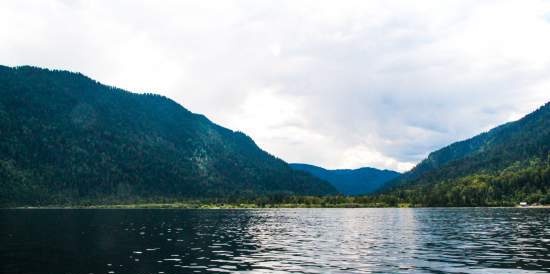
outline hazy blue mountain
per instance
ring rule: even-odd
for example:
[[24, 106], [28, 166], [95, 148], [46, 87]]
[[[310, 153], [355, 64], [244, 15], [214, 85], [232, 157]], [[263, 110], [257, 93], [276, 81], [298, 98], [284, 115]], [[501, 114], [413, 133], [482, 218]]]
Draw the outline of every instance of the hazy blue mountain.
[[317, 177], [330, 183], [340, 192], [347, 195], [356, 195], [373, 193], [382, 187], [387, 182], [398, 177], [401, 173], [389, 170], [381, 170], [368, 167], [356, 169], [344, 169], [328, 170], [317, 166], [306, 164], [293, 163], [289, 165], [294, 169], [305, 171]]
[[504, 203], [515, 203], [521, 200], [536, 202], [550, 199], [550, 102], [519, 120], [499, 126], [487, 132], [466, 140], [454, 143], [431, 154], [414, 168], [388, 184], [388, 190], [384, 193], [393, 195], [398, 199], [424, 205], [498, 205]]
[[83, 202], [94, 202], [146, 199], [159, 200], [171, 198], [226, 197], [254, 197], [258, 195], [281, 194], [319, 195], [336, 193], [335, 188], [325, 182], [306, 173], [293, 170], [283, 161], [259, 149], [252, 139], [240, 132], [235, 132], [212, 123], [206, 117], [191, 112], [168, 98], [152, 94], [135, 94], [113, 87], [103, 85], [81, 74], [64, 71], [54, 71], [31, 67], [21, 67], [13, 68], [0, 66], [0, 204], [20, 205]]

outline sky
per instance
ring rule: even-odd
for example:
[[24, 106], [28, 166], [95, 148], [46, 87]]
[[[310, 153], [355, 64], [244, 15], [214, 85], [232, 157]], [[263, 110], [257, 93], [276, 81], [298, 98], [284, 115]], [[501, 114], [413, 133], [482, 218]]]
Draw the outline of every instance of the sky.
[[152, 92], [167, 96], [194, 112], [204, 114], [214, 122], [250, 135], [260, 147], [288, 162], [310, 163], [327, 168], [356, 168], [365, 166], [402, 171], [408, 170], [433, 151], [456, 141], [468, 138], [500, 124], [518, 119], [550, 100], [550, 1], [462, 0], [404, 1], [318, 1], [285, 0], [237, 1], [138, 1], [2, 0], [0, 4], [0, 64], [10, 66], [29, 65], [80, 72], [98, 81], [134, 92]]

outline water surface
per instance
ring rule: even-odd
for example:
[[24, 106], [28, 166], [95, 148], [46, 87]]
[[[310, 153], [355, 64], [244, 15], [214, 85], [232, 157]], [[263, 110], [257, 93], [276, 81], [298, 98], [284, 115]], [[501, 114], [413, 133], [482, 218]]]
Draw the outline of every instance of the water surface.
[[0, 273], [95, 273], [167, 274], [175, 273], [446, 273], [550, 273], [550, 209], [462, 208], [458, 209], [319, 209], [237, 210], [0, 210]]

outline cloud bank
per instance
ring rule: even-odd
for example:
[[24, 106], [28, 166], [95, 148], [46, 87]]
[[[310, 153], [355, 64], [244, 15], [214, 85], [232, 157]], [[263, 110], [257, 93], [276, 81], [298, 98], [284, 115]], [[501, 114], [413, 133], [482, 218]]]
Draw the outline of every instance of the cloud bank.
[[499, 124], [519, 118], [550, 99], [550, 2], [544, 1], [295, 1], [8, 1], [0, 2], [0, 64], [13, 66], [25, 64], [78, 71], [104, 83], [137, 92], [156, 92], [172, 98], [192, 111], [205, 114], [216, 123], [249, 134], [265, 150], [287, 161], [311, 163], [330, 168], [350, 168], [369, 166], [405, 171], [432, 151], [452, 142], [469, 137]]

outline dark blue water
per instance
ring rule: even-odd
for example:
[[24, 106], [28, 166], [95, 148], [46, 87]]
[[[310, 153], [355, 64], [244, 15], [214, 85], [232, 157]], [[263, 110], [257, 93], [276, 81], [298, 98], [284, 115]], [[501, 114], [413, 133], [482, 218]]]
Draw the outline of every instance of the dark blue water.
[[0, 273], [129, 273], [133, 274], [148, 273], [162, 274], [179, 273], [402, 273], [527, 273], [550, 272], [550, 209], [469, 208], [465, 209], [292, 209], [270, 210], [0, 210]]

